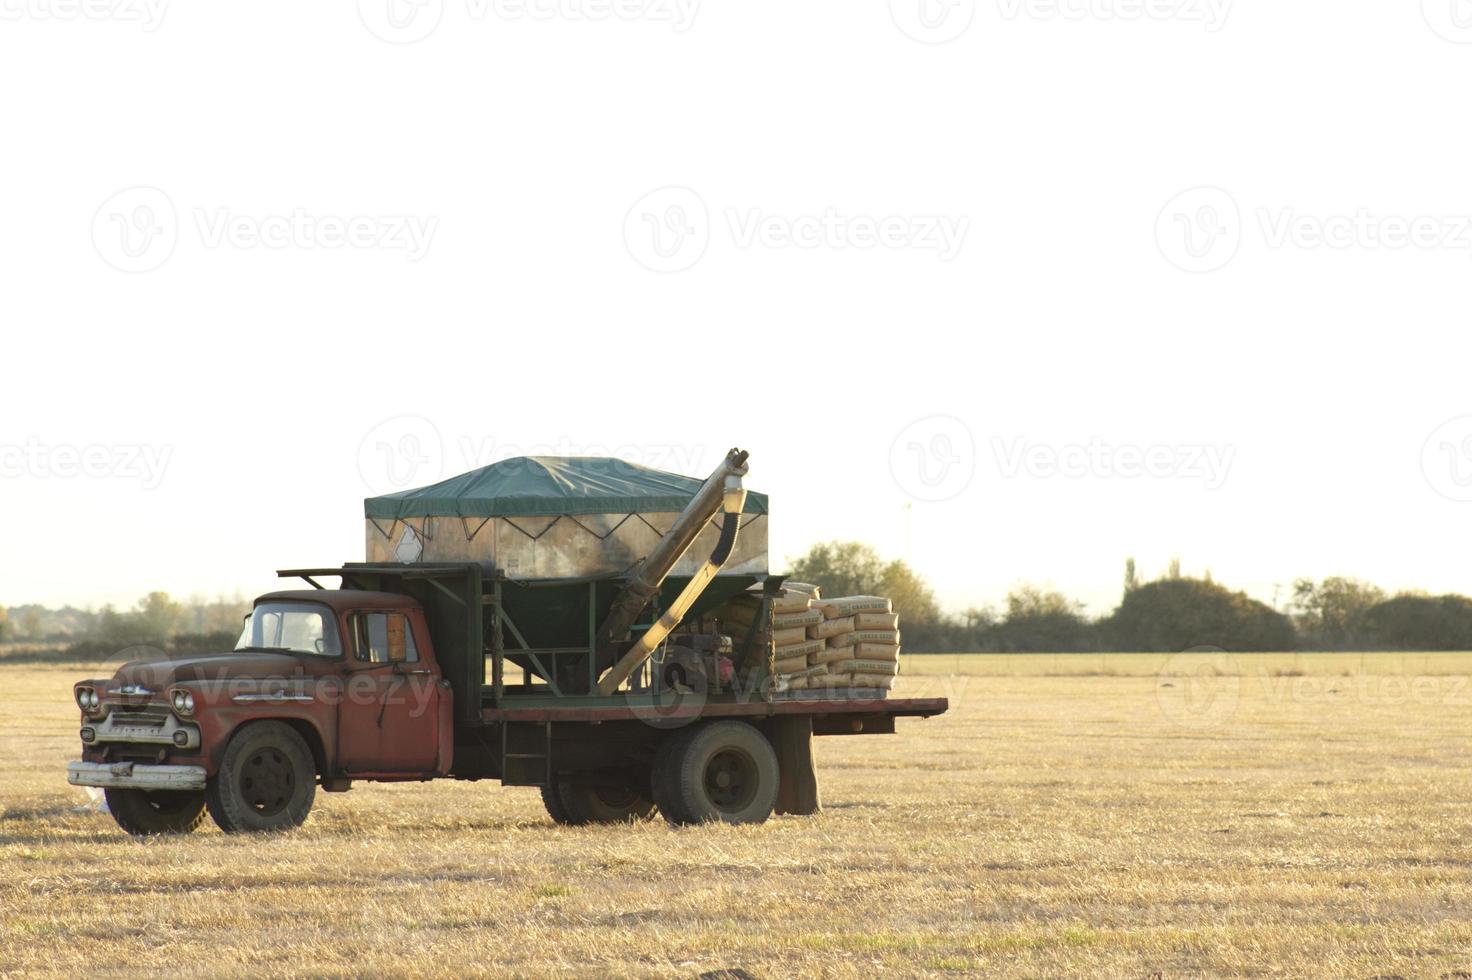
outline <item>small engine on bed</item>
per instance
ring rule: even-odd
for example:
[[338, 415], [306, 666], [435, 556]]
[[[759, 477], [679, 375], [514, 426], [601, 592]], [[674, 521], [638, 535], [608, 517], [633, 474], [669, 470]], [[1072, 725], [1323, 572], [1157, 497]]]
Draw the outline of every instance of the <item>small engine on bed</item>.
[[658, 664], [657, 676], [662, 689], [679, 693], [723, 691], [729, 689], [735, 677], [735, 668], [733, 659], [734, 643], [732, 637], [715, 632], [703, 633], [684, 633], [671, 635]]

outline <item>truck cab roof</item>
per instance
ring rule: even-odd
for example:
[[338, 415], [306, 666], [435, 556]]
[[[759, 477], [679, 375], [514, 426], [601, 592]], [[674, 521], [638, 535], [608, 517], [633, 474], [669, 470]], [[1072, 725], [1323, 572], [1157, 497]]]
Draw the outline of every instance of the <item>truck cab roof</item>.
[[339, 613], [352, 609], [375, 608], [417, 608], [420, 604], [411, 597], [403, 594], [377, 591], [339, 589], [300, 589], [276, 591], [259, 596], [255, 601], [256, 605], [267, 602], [302, 601], [324, 604]]

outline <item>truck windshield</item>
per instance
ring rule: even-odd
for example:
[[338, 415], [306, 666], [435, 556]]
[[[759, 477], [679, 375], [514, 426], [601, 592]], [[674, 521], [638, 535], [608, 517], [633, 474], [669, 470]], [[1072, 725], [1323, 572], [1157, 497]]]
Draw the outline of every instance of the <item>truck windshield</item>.
[[247, 619], [235, 650], [264, 650], [334, 657], [341, 655], [341, 643], [334, 617], [327, 608], [311, 603], [282, 603], [259, 604]]

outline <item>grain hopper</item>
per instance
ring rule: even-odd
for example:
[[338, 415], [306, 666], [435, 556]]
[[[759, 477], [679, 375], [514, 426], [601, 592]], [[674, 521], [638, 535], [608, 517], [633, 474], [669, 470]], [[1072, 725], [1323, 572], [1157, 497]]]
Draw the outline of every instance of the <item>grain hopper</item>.
[[[767, 497], [742, 488], [747, 453], [732, 449], [705, 481], [606, 457], [516, 457], [422, 488], [366, 500], [367, 563], [418, 566], [477, 563], [491, 590], [487, 648], [499, 645], [511, 662], [524, 669], [523, 688], [545, 685], [555, 695], [613, 692], [683, 620], [695, 620], [757, 586], [767, 575]], [[739, 637], [748, 653], [766, 639], [757, 630]], [[621, 661], [632, 645], [631, 632], [640, 633], [632, 658]]]

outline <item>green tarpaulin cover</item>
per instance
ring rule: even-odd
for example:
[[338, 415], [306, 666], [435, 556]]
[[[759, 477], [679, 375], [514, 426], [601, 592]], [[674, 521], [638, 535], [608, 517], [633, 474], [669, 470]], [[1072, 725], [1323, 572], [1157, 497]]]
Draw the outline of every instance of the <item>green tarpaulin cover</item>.
[[[645, 513], [682, 511], [705, 480], [649, 468], [612, 457], [537, 457], [511, 458], [425, 487], [365, 499], [365, 517], [373, 518], [534, 516]], [[748, 493], [744, 512], [766, 514], [768, 502], [765, 494]]]

